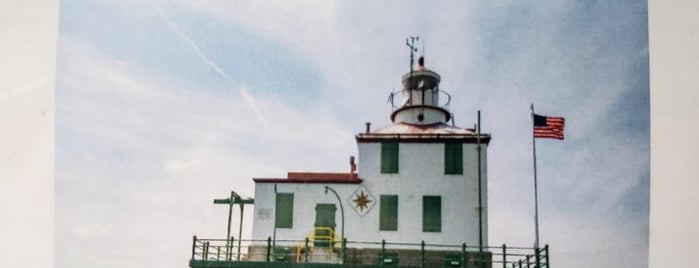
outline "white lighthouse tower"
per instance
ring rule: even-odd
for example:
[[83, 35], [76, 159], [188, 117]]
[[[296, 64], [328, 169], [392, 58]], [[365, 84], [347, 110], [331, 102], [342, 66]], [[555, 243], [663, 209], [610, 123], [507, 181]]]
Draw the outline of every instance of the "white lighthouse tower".
[[490, 135], [477, 133], [476, 129], [465, 129], [454, 126], [449, 108], [450, 95], [440, 89], [440, 75], [424, 66], [424, 58], [420, 58], [418, 67], [402, 76], [402, 90], [392, 93], [391, 98], [394, 109], [390, 116], [393, 124], [376, 130], [371, 130], [368, 124], [365, 133], [356, 134], [359, 156], [359, 176], [363, 181], [362, 185], [376, 197], [380, 206], [378, 213], [368, 214], [365, 218], [379, 223], [378, 230], [373, 231], [351, 232], [352, 235], [366, 239], [378, 237], [393, 241], [397, 240], [409, 243], [418, 243], [425, 241], [453, 244], [487, 245], [487, 193], [486, 150]]

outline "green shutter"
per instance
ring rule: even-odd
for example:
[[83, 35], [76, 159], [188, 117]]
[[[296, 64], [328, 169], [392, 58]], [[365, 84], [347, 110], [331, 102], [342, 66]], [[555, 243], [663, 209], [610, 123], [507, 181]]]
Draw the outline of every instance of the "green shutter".
[[381, 143], [381, 173], [398, 173], [398, 143]]
[[388, 230], [393, 231], [397, 230], [398, 220], [398, 195], [380, 195], [380, 230]]
[[276, 196], [275, 219], [275, 227], [280, 228], [292, 228], [293, 216], [293, 209], [294, 193], [277, 193]]
[[445, 143], [445, 174], [463, 174], [463, 150], [462, 143]]
[[423, 232], [441, 232], [441, 196], [423, 196]]

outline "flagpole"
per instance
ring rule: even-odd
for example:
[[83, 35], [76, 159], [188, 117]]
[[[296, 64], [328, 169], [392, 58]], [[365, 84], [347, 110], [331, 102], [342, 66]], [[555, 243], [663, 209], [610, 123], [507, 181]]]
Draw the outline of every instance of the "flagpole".
[[274, 249], [276, 246], [276, 232], [277, 226], [276, 228], [277, 220], [276, 216], [277, 210], [276, 212], [277, 206], [276, 208], [277, 196], [277, 185], [275, 182], [274, 187], [274, 195], [275, 205], [274, 224], [273, 234], [272, 245], [272, 251], [274, 251]]
[[477, 154], [478, 160], [478, 205], [479, 227], [479, 252], [483, 252], [483, 230], [482, 228], [483, 224], [482, 213], [483, 209], [482, 204], [482, 184], [481, 180], [482, 174], [481, 168], [482, 164], [481, 153], [482, 150], [480, 141], [481, 131], [481, 123], [480, 110], [478, 110], [477, 117], [477, 150], [478, 156]]
[[532, 132], [533, 156], [533, 162], [534, 184], [534, 188], [535, 210], [535, 241], [534, 246], [537, 250], [539, 247], [539, 236], [538, 213], [538, 203], [537, 180], [536, 156], [536, 151], [534, 129], [535, 122], [534, 115], [534, 105], [532, 102], [531, 106]]

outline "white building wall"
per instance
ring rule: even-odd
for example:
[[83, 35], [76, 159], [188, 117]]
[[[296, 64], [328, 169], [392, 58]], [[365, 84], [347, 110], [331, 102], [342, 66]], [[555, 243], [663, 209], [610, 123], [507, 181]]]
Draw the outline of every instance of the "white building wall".
[[[341, 210], [337, 198], [330, 190], [326, 195], [324, 186], [329, 186], [337, 191], [338, 195], [343, 199], [350, 196], [358, 186], [357, 184], [321, 184], [299, 183], [277, 183], [277, 193], [294, 193], [294, 198], [293, 217], [292, 228], [276, 228], [276, 239], [281, 240], [301, 240], [308, 236], [313, 228], [315, 221], [315, 206], [320, 203], [335, 204], [337, 209], [336, 214], [336, 230], [339, 236], [341, 229]], [[264, 240], [274, 235], [275, 198], [274, 189], [274, 183], [256, 183], [255, 196], [255, 207], [253, 231], [252, 235], [254, 240]], [[343, 202], [346, 217], [351, 215], [354, 211], [344, 199]]]
[[[368, 222], [376, 224], [372, 232], [351, 231], [352, 239], [357, 236], [361, 240], [379, 237], [391, 241], [418, 243], [423, 240], [429, 243], [461, 244], [478, 245], [478, 209], [477, 153], [475, 144], [464, 144], [463, 166], [464, 175], [444, 175], [444, 143], [399, 143], [399, 172], [395, 174], [380, 174], [381, 143], [359, 143], [359, 177], [364, 179], [364, 184], [374, 195], [378, 199], [381, 194], [398, 194], [398, 231], [378, 231], [379, 212], [378, 208], [367, 216]], [[423, 195], [438, 195], [442, 197], [442, 232], [422, 232], [422, 199]], [[487, 244], [487, 178], [485, 170], [486, 146], [482, 144], [483, 148], [482, 159], [482, 191], [484, 244]]]
[[[312, 229], [315, 221], [315, 205], [319, 203], [336, 204], [336, 232], [341, 232], [341, 212], [336, 196], [330, 192], [325, 195], [324, 186], [329, 186], [336, 190], [343, 203], [345, 218], [345, 237], [351, 241], [379, 241], [384, 239], [388, 242], [419, 243], [424, 240], [426, 243], [478, 245], [478, 207], [477, 154], [475, 144], [463, 144], [464, 175], [444, 175], [444, 143], [399, 143], [399, 172], [395, 174], [380, 174], [381, 143], [376, 143], [358, 143], [359, 154], [358, 161], [359, 178], [364, 179], [362, 184], [373, 196], [375, 204], [362, 216], [352, 208], [352, 193], [361, 185], [355, 184], [317, 184], [301, 183], [297, 184], [283, 183], [277, 184], [277, 193], [294, 193], [294, 205], [293, 228], [276, 228], [276, 240], [303, 240]], [[265, 240], [274, 233], [274, 183], [256, 183], [253, 239]], [[422, 199], [423, 195], [441, 195], [442, 209], [441, 232], [422, 232]], [[398, 231], [379, 231], [380, 214], [379, 200], [381, 194], [398, 195]], [[486, 145], [482, 145], [483, 149], [482, 159], [483, 169], [482, 183], [483, 221], [483, 242], [487, 246], [487, 206]]]

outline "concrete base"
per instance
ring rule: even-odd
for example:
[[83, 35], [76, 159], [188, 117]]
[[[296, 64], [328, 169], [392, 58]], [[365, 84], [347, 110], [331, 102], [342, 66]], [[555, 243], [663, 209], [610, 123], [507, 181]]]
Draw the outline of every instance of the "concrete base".
[[[484, 268], [492, 268], [492, 253], [488, 252], [474, 252], [468, 251], [463, 257], [461, 251], [446, 251], [426, 250], [423, 257], [422, 251], [418, 250], [396, 249], [386, 250], [383, 256], [380, 248], [348, 248], [345, 264], [350, 265], [371, 266], [375, 265], [390, 266], [419, 267], [461, 267]], [[316, 248], [308, 252], [308, 262], [305, 258], [306, 254], [302, 251], [297, 251], [298, 247], [285, 247], [277, 249], [276, 254], [270, 250], [270, 262], [293, 263], [311, 263], [342, 264], [341, 253], [339, 248], [331, 251], [325, 248]], [[267, 247], [261, 246], [251, 246], [249, 249], [246, 261], [263, 262], [267, 262]]]

